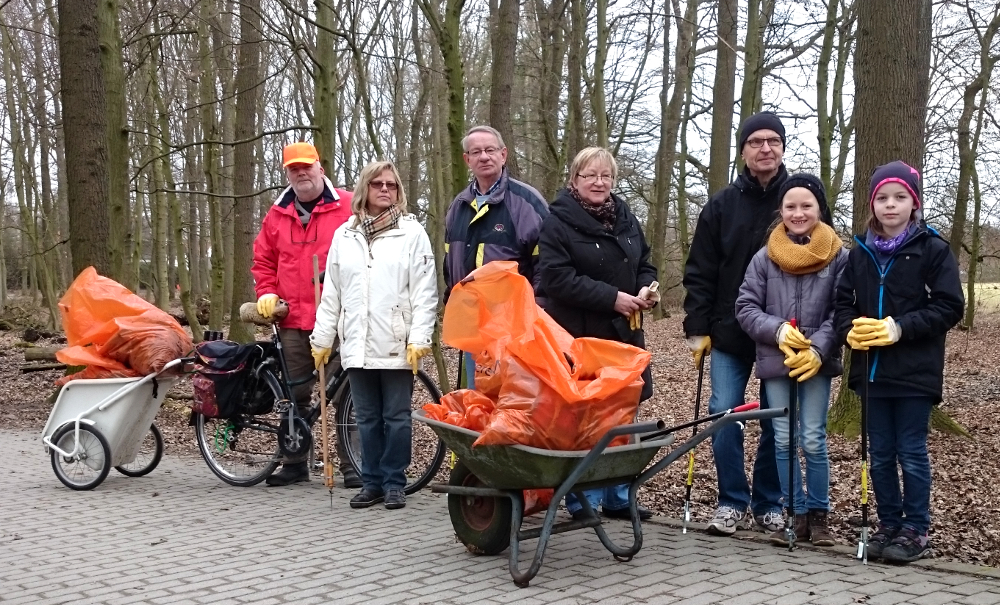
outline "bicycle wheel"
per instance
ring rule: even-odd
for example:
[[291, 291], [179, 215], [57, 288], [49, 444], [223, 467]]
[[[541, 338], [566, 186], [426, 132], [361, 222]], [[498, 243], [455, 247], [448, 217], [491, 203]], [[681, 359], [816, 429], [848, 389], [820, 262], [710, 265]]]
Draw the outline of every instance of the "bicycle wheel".
[[133, 477], [143, 476], [155, 469], [161, 460], [164, 450], [164, 444], [161, 432], [153, 423], [144, 436], [135, 459], [129, 463], [114, 467], [116, 471], [126, 476]]
[[[406, 470], [407, 484], [404, 489], [406, 494], [412, 494], [423, 488], [435, 478], [440, 470], [446, 454], [446, 447], [429, 426], [420, 422], [413, 422], [412, 427], [411, 464]], [[343, 392], [337, 420], [337, 437], [352, 467], [361, 474], [362, 454], [359, 430], [355, 418], [354, 403], [348, 383]], [[413, 395], [411, 399], [411, 409], [419, 409], [425, 404], [431, 402], [439, 403], [441, 398], [439, 389], [425, 372], [421, 371], [415, 376]]]
[[[111, 454], [109, 445], [105, 437], [94, 427], [81, 423], [79, 429], [79, 450], [75, 455], [67, 457], [60, 454], [54, 449], [50, 449], [52, 468], [58, 479], [65, 485], [74, 490], [89, 490], [99, 485], [107, 476], [111, 467]], [[76, 444], [75, 423], [71, 422], [61, 427], [53, 436], [51, 442], [63, 451], [71, 452]]]
[[254, 416], [238, 415], [228, 419], [208, 418], [201, 414], [196, 415], [194, 424], [200, 453], [213, 473], [225, 482], [233, 486], [246, 487], [255, 485], [271, 475], [279, 464], [278, 432], [280, 421], [279, 414], [272, 412], [268, 414]]

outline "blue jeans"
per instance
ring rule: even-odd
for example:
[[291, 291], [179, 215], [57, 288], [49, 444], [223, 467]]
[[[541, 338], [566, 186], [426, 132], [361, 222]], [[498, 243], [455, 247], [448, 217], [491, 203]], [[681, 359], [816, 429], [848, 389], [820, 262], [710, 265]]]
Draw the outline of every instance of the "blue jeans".
[[413, 375], [411, 370], [385, 370], [349, 368], [348, 373], [362, 448], [362, 468], [361, 477], [365, 489], [383, 493], [391, 489], [402, 489], [406, 483], [405, 469], [410, 465], [412, 436], [411, 417], [411, 402], [413, 387]]
[[468, 352], [462, 352], [462, 369], [463, 373], [459, 377], [459, 388], [475, 389], [475, 384], [474, 380], [475, 376], [475, 361], [472, 354]]
[[[933, 401], [930, 397], [870, 397], [868, 408], [868, 427], [872, 485], [877, 502], [877, 513], [881, 524], [894, 527], [909, 526], [922, 535], [926, 534], [930, 525], [931, 470], [927, 449], [928, 427]], [[902, 471], [902, 498], [897, 464]]]
[[[753, 469], [753, 489], [748, 482], [744, 466], [744, 436], [742, 427], [734, 423], [715, 433], [712, 439], [712, 447], [719, 483], [718, 505], [731, 506], [742, 512], [749, 506], [755, 515], [761, 515], [773, 511], [780, 511], [781, 490], [775, 460], [774, 434], [770, 420], [761, 420], [761, 436]], [[709, 413], [721, 412], [744, 403], [745, 392], [753, 365], [742, 362], [736, 356], [714, 349], [710, 356], [710, 374], [712, 390], [709, 402]], [[760, 397], [762, 407], [766, 407], [767, 397], [762, 386]]]
[[[629, 484], [622, 484], [616, 486], [586, 490], [583, 493], [593, 509], [597, 511], [598, 505], [603, 505], [604, 510], [620, 510], [629, 507], [628, 494]], [[565, 496], [565, 504], [569, 513], [573, 514], [582, 509], [582, 505], [577, 499], [574, 494], [570, 493]]]
[[[796, 515], [806, 514], [810, 510], [829, 510], [829, 465], [826, 428], [831, 386], [831, 376], [816, 376], [802, 383], [797, 383], [786, 377], [764, 380], [769, 406], [775, 408], [787, 407], [790, 397], [790, 389], [793, 384], [798, 384], [798, 396], [796, 410], [797, 424], [796, 443], [803, 451], [806, 462], [806, 492], [803, 491], [802, 476], [798, 454], [792, 457], [794, 482], [792, 503]], [[789, 495], [789, 417], [783, 416], [772, 420], [776, 446], [776, 463], [784, 502], [787, 507]]]

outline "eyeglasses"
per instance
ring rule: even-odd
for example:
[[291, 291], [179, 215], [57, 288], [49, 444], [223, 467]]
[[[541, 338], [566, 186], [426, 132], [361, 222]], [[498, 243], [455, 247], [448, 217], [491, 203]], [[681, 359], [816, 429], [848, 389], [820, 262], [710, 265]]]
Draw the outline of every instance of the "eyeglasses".
[[751, 138], [747, 140], [747, 144], [753, 148], [761, 148], [766, 142], [770, 148], [781, 148], [783, 145], [780, 137], [770, 137], [768, 138]]
[[391, 181], [374, 180], [369, 183], [369, 187], [376, 190], [381, 190], [385, 188], [389, 191], [396, 191], [398, 188], [398, 183]]
[[493, 147], [485, 147], [487, 148], [469, 150], [465, 152], [468, 156], [475, 158], [483, 154], [486, 154], [491, 156], [495, 155], [501, 151], [501, 148]]
[[608, 174], [586, 174], [578, 173], [578, 177], [582, 179], [585, 182], [589, 183], [593, 183], [599, 181], [604, 181], [609, 183], [613, 183], [613, 176]]

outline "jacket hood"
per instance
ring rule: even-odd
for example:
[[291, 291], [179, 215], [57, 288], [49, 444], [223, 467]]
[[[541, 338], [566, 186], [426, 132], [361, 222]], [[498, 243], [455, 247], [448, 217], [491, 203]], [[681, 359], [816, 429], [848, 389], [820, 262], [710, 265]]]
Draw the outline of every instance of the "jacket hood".
[[[600, 222], [589, 214], [573, 196], [568, 188], [563, 188], [557, 193], [557, 197], [549, 206], [549, 211], [563, 222], [577, 230], [586, 233], [599, 235], [608, 233]], [[624, 224], [625, 220], [625, 213], [624, 202], [612, 192], [611, 197], [615, 202], [616, 220], [615, 229]]]
[[[507, 166], [504, 165], [498, 180], [499, 184], [490, 196], [486, 203], [492, 203], [502, 201], [507, 190], [509, 176]], [[474, 175], [468, 184], [456, 198], [464, 203], [470, 203], [476, 196], [473, 190], [476, 182]]]

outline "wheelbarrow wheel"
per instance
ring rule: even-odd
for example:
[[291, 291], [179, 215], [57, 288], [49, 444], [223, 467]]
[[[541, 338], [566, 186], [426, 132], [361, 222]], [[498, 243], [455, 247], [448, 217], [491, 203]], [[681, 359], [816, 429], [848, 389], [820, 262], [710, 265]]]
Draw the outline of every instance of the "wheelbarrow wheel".
[[[493, 497], [448, 495], [449, 512], [456, 535], [471, 553], [479, 555], [497, 555], [509, 547], [512, 512], [511, 499], [504, 497]], [[449, 485], [475, 487], [484, 486], [483, 482], [459, 461], [451, 471]]]
[[162, 459], [164, 448], [163, 436], [155, 424], [151, 424], [149, 430], [144, 435], [135, 459], [129, 463], [114, 467], [116, 471], [126, 476], [133, 477], [141, 477], [153, 471]]
[[[101, 432], [92, 426], [80, 424], [79, 431], [79, 451], [73, 456], [64, 456], [54, 449], [50, 449], [53, 471], [62, 483], [73, 490], [90, 490], [99, 485], [107, 476], [111, 468], [111, 454], [109, 444]], [[63, 451], [72, 452], [75, 446], [75, 424], [71, 422], [58, 429], [50, 441]]]

